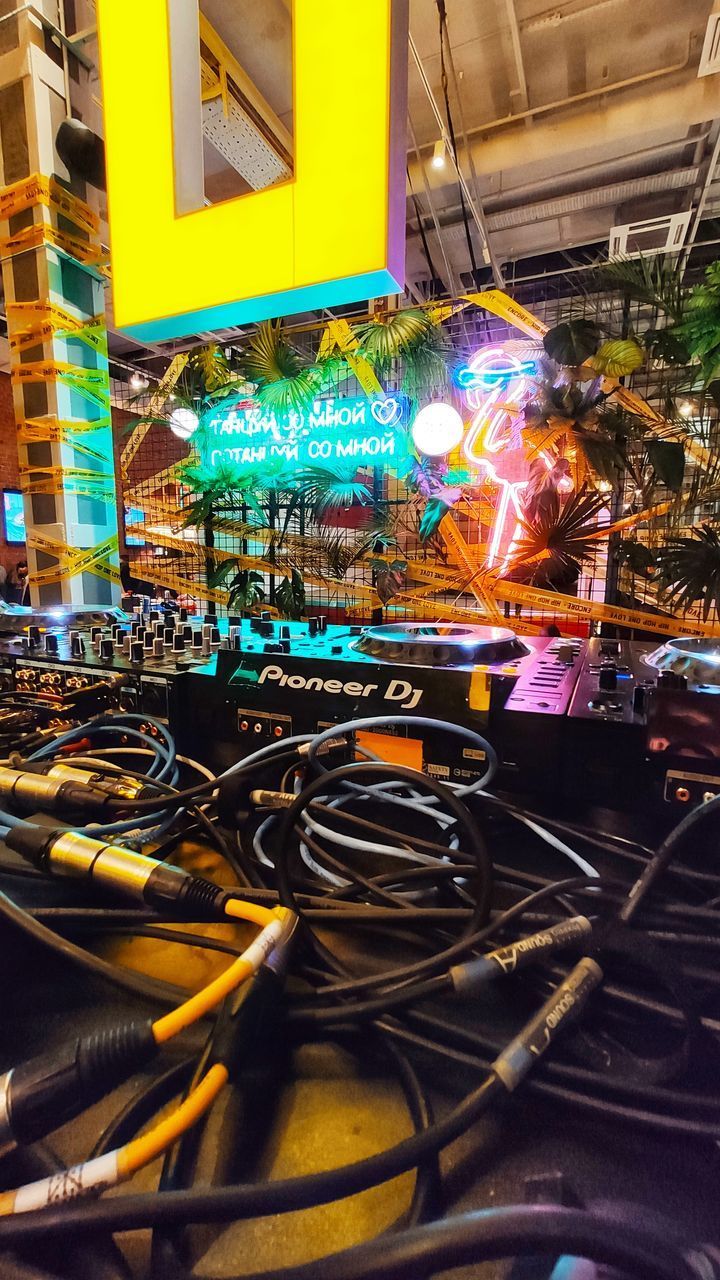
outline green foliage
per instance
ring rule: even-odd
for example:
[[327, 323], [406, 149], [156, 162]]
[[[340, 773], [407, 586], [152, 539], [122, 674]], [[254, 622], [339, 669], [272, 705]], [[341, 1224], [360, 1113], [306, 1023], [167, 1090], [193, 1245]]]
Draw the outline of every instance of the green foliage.
[[643, 340], [653, 360], [659, 360], [671, 365], [677, 364], [682, 365], [688, 364], [691, 358], [685, 342], [675, 329], [671, 327], [650, 329], [643, 336]]
[[584, 488], [564, 502], [556, 491], [540, 508], [534, 518], [523, 520], [523, 536], [516, 545], [509, 576], [515, 580], [565, 590], [571, 587], [579, 575], [583, 564], [591, 561], [597, 546], [595, 539], [590, 536], [597, 533], [598, 516], [605, 506], [605, 498]]
[[671, 602], [674, 608], [687, 609], [699, 602], [703, 618], [706, 622], [712, 609], [720, 616], [720, 536], [717, 530], [704, 523], [700, 528], [693, 529], [691, 538], [680, 537], [674, 538], [658, 552], [659, 579], [664, 597]]
[[289, 516], [303, 501], [312, 520], [319, 522], [329, 510], [347, 508], [355, 504], [368, 505], [372, 504], [372, 494], [366, 483], [357, 479], [358, 472], [356, 462], [338, 463], [331, 467], [309, 467], [297, 473], [292, 484]]
[[419, 537], [421, 542], [425, 543], [435, 535], [444, 517], [451, 509], [451, 505], [440, 497], [429, 497], [424, 508], [419, 527]]
[[250, 610], [259, 607], [265, 600], [264, 578], [262, 573], [254, 570], [240, 570], [229, 584], [229, 593], [228, 606], [229, 610], [238, 609]]
[[720, 375], [720, 259], [709, 266], [705, 271], [706, 283], [698, 286], [691, 291], [682, 322], [677, 326], [677, 333], [686, 345], [690, 355], [700, 362], [706, 383], [710, 383]]
[[306, 600], [304, 580], [299, 569], [293, 568], [289, 576], [284, 578], [276, 589], [275, 598], [278, 608], [284, 616], [292, 620], [298, 620], [304, 615]]
[[302, 355], [287, 341], [280, 321], [268, 321], [259, 325], [240, 361], [240, 367], [245, 378], [256, 386], [254, 398], [269, 410], [279, 414], [302, 413], [335, 378], [342, 363], [335, 358], [314, 363]]
[[543, 345], [546, 352], [558, 365], [569, 367], [580, 366], [597, 351], [600, 344], [601, 334], [599, 326], [592, 321], [584, 319], [573, 319], [559, 324], [547, 332], [543, 339]]
[[651, 306], [675, 322], [682, 318], [685, 293], [683, 283], [684, 268], [680, 259], [656, 255], [627, 258], [618, 258], [598, 268], [599, 284], [620, 290], [631, 300]]
[[407, 561], [400, 559], [395, 559], [389, 562], [383, 560], [370, 558], [369, 563], [374, 572], [375, 578], [375, 588], [383, 605], [387, 605], [393, 597], [405, 588], [407, 575]]
[[413, 400], [431, 387], [442, 388], [448, 383], [447, 367], [451, 349], [440, 326], [425, 310], [411, 309], [392, 313], [384, 317], [377, 317], [354, 328], [362, 353], [381, 379], [391, 372], [395, 362], [401, 360], [403, 365], [403, 389]]
[[618, 563], [627, 565], [633, 574], [647, 579], [653, 576], [656, 564], [656, 553], [650, 548], [636, 539], [623, 539], [617, 544], [616, 553]]
[[648, 438], [645, 442], [645, 446], [649, 462], [657, 480], [664, 484], [672, 491], [677, 493], [681, 490], [685, 471], [685, 451], [682, 443], [671, 441]]
[[600, 347], [593, 358], [593, 367], [602, 373], [610, 377], [617, 378], [631, 374], [642, 365], [644, 358], [643, 349], [635, 339], [629, 338], [605, 341]]

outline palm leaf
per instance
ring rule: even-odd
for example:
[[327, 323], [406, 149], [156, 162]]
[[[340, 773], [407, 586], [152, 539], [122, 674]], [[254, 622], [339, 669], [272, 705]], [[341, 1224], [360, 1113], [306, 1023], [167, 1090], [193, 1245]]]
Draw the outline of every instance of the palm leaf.
[[579, 575], [582, 565], [591, 561], [595, 553], [598, 516], [606, 504], [606, 500], [596, 493], [582, 489], [563, 504], [557, 492], [544, 502], [532, 520], [527, 519], [522, 522], [523, 536], [517, 542], [512, 556], [509, 576], [516, 580], [557, 587], [566, 587]]
[[302, 356], [286, 339], [280, 322], [267, 321], [259, 326], [240, 362], [242, 373], [256, 387], [255, 398], [267, 408], [278, 414], [300, 413], [307, 409], [327, 385], [336, 377], [342, 362], [335, 357], [315, 363]]
[[652, 307], [678, 322], [683, 314], [685, 291], [683, 285], [684, 270], [681, 259], [654, 255], [629, 258], [620, 257], [597, 268], [599, 283], [622, 291], [629, 299]]
[[431, 389], [442, 389], [447, 385], [448, 365], [451, 349], [440, 324], [426, 311], [419, 309], [409, 309], [392, 313], [386, 317], [375, 316], [372, 320], [356, 326], [355, 331], [362, 354], [375, 370], [379, 377], [386, 377], [392, 370], [396, 362], [401, 361], [403, 368], [402, 388], [414, 400]]
[[365, 483], [357, 479], [357, 466], [353, 461], [346, 464], [337, 464], [331, 468], [317, 467], [307, 468], [298, 474], [293, 488], [298, 501], [304, 501], [312, 518], [318, 522], [329, 510], [346, 508], [356, 504], [369, 506], [372, 502], [372, 493]]
[[666, 546], [659, 549], [657, 558], [659, 566], [658, 578], [663, 596], [676, 608], [687, 609], [699, 602], [705, 622], [713, 609], [720, 617], [720, 537], [717, 530], [706, 524], [692, 530], [691, 538], [679, 537], [671, 539]]

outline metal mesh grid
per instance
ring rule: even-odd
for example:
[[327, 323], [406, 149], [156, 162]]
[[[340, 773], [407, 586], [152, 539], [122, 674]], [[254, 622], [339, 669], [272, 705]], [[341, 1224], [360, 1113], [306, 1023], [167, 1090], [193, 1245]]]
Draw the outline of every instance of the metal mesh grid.
[[[287, 504], [273, 496], [265, 504], [267, 531], [287, 526], [287, 545], [275, 553], [279, 571], [266, 575], [264, 585], [269, 606], [276, 604], [278, 584], [295, 561], [312, 581], [306, 588], [308, 610], [326, 613], [331, 620], [368, 618], [372, 610], [367, 591], [377, 576], [366, 564], [346, 564], [374, 521], [372, 509], [355, 506], [328, 513], [319, 526], [312, 523], [302, 505], [288, 518]], [[647, 329], [655, 319], [650, 308], [626, 300], [619, 294], [599, 289], [592, 268], [582, 268], [508, 285], [513, 297], [551, 327], [569, 315], [595, 320], [614, 334]], [[205, 566], [197, 545], [204, 542], [203, 530], [179, 530], [176, 523], [165, 519], [151, 522], [161, 533], [195, 543], [195, 550], [157, 545], [128, 546], [136, 576], [154, 584], [172, 577], [197, 583], [198, 598], [202, 600]], [[625, 567], [615, 567], [615, 542], [599, 541], [592, 562], [584, 568], [577, 590], [581, 597], [598, 601], [656, 603], [656, 592], [651, 580], [639, 579]], [[379, 470], [363, 475], [373, 493], [400, 522], [400, 556], [432, 562], [444, 557], [437, 544], [422, 545], [417, 534], [417, 514], [398, 479]], [[458, 364], [466, 359], [481, 345], [518, 339], [518, 332], [491, 314], [472, 308], [456, 314], [444, 325]], [[188, 455], [188, 449], [163, 426], [154, 426], [147, 434], [122, 484], [125, 506], [133, 506], [132, 487]], [[628, 384], [662, 412], [682, 402], [692, 386], [688, 370], [649, 362]], [[720, 453], [720, 424], [718, 412], [710, 397], [692, 394], [693, 415], [685, 421], [689, 430], [716, 458]], [[233, 528], [214, 530], [215, 548], [235, 555], [268, 557], [269, 532], [253, 538]], [[455, 515], [460, 529], [480, 561], [487, 532], [469, 510], [461, 510]], [[606, 520], [637, 511], [640, 499], [635, 481], [628, 475], [624, 492], [613, 499]], [[667, 538], [673, 516], [669, 513], [639, 527], [638, 537], [655, 548]], [[686, 529], [701, 521], [717, 521], [719, 503], [693, 504], [686, 514]], [[255, 520], [246, 508], [219, 505], [215, 514], [231, 524], [245, 525]], [[169, 478], [159, 490], [168, 506], [187, 500], [176, 480]], [[316, 350], [321, 328], [294, 331], [296, 344]], [[353, 375], [341, 377], [334, 393], [341, 397], [362, 394]], [[442, 597], [459, 609], [478, 607], [472, 593]], [[402, 370], [398, 366], [384, 382], [388, 392], [402, 388]], [[131, 394], [124, 383], [114, 384], [115, 402], [127, 405]], [[335, 576], [344, 580], [342, 588], [319, 581], [334, 564]], [[387, 616], [422, 616], [419, 607], [405, 614], [390, 602]], [[139, 415], [147, 408], [152, 388], [131, 407]], [[638, 464], [643, 445], [636, 443], [629, 454]], [[429, 387], [421, 399], [432, 399], [439, 389]], [[505, 605], [506, 616], [512, 618], [520, 611]], [[536, 616], [537, 622], [553, 621], [553, 615]], [[694, 463], [688, 462], [688, 477], [692, 482]], [[330, 541], [334, 554], [328, 559], [326, 553]]]

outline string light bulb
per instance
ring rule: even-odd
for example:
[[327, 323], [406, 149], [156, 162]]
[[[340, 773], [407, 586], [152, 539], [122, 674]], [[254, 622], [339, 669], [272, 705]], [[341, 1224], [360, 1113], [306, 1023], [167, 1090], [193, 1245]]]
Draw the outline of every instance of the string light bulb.
[[446, 147], [444, 139], [440, 137], [435, 144], [431, 163], [433, 168], [438, 169], [444, 168], [446, 163]]
[[169, 425], [171, 430], [176, 436], [182, 440], [188, 440], [192, 436], [198, 425], [199, 420], [197, 414], [191, 409], [184, 407], [178, 407], [170, 414]]
[[414, 420], [411, 433], [414, 444], [419, 453], [429, 457], [439, 457], [447, 454], [459, 444], [463, 436], [465, 428], [462, 416], [453, 406], [442, 402], [433, 402], [422, 409]]
[[144, 391], [149, 385], [149, 381], [145, 375], [135, 370], [130, 377], [130, 386], [136, 391]]

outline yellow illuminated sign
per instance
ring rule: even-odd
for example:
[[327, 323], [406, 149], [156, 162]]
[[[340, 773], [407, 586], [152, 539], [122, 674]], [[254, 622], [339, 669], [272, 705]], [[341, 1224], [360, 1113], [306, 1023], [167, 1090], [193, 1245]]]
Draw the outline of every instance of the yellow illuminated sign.
[[[197, 0], [97, 0], [106, 142], [115, 325], [142, 340], [157, 340], [351, 302], [401, 290], [404, 284], [405, 195], [405, 143], [408, 0], [293, 0], [294, 176], [289, 181], [212, 206], [188, 208], [182, 182], [188, 154], [202, 146]], [[188, 65], [186, 48], [197, 49], [197, 85], [180, 74]], [[187, 116], [190, 102], [192, 128], [177, 126]]]

